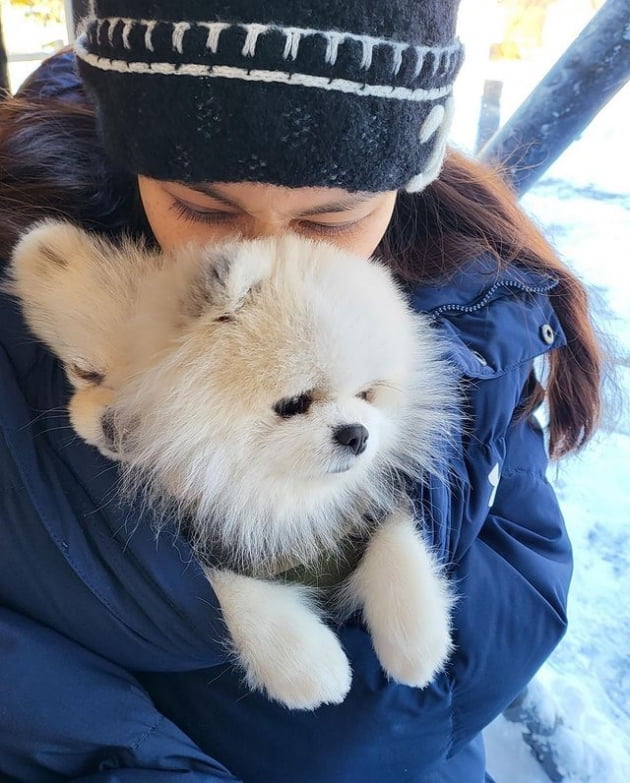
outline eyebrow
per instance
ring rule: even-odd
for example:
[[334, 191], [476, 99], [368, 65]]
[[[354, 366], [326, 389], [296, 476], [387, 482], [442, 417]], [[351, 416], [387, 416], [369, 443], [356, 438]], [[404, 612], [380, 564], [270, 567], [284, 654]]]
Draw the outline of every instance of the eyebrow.
[[[319, 215], [329, 213], [344, 212], [369, 201], [374, 197], [375, 193], [365, 192], [358, 192], [350, 195], [349, 197], [326, 203], [312, 208], [300, 213], [300, 217]], [[242, 209], [241, 205], [225, 196], [215, 189], [211, 184], [203, 183], [189, 184], [191, 183], [177, 182], [182, 186], [190, 189], [212, 198], [226, 206], [238, 209]]]

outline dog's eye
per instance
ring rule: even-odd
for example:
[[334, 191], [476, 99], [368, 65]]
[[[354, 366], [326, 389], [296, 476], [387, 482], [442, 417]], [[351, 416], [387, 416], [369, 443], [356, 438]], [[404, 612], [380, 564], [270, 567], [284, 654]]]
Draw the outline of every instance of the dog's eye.
[[92, 369], [82, 367], [76, 364], [70, 364], [68, 368], [70, 372], [82, 380], [95, 385], [101, 384], [105, 378], [104, 374]]
[[288, 418], [300, 414], [304, 414], [308, 412], [312, 402], [312, 396], [306, 393], [301, 395], [282, 399], [273, 406], [273, 410], [282, 418]]
[[368, 402], [372, 402], [374, 400], [375, 392], [373, 388], [370, 388], [360, 392], [356, 396], [359, 398]]

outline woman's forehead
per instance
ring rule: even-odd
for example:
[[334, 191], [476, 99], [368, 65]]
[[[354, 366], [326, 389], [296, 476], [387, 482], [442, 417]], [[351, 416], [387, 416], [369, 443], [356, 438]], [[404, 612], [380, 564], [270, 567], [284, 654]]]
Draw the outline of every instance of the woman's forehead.
[[316, 187], [291, 188], [265, 183], [240, 182], [234, 183], [191, 183], [174, 182], [169, 184], [179, 193], [187, 191], [193, 194], [207, 197], [231, 207], [245, 208], [249, 205], [257, 205], [272, 206], [283, 211], [297, 212], [304, 215], [312, 215], [349, 210], [362, 205], [377, 202], [384, 194], [364, 192], [350, 192], [340, 188]]

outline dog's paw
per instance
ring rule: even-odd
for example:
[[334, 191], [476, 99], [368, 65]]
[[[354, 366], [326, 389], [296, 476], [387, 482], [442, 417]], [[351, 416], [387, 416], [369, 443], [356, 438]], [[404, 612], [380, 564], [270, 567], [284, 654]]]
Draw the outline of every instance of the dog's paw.
[[[448, 613], [441, 613], [433, 607], [428, 613], [418, 600], [415, 607], [418, 613], [401, 611], [395, 612], [389, 623], [372, 623], [372, 639], [375, 651], [383, 668], [390, 678], [404, 685], [422, 688], [428, 685], [443, 668], [447, 661], [452, 649]], [[409, 607], [413, 607], [413, 601], [408, 598]]]
[[290, 709], [313, 710], [324, 704], [339, 704], [345, 699], [351, 684], [351, 668], [336, 635], [315, 616], [303, 618], [291, 628], [279, 625], [273, 629], [273, 640], [268, 640], [278, 647], [271, 656], [258, 649], [247, 656], [246, 675], [250, 687], [264, 690], [270, 698], [283, 704]]
[[262, 690], [272, 699], [291, 709], [312, 710], [323, 704], [336, 704], [342, 702], [350, 689], [351, 681], [350, 665], [338, 639], [308, 604], [308, 592], [303, 587], [254, 579], [224, 571], [208, 571], [208, 576], [220, 602], [226, 624], [230, 633], [233, 649], [244, 672], [247, 683], [252, 689]]
[[441, 575], [428, 549], [416, 531], [412, 520], [401, 514], [393, 517], [377, 531], [356, 571], [352, 576], [350, 589], [354, 594], [354, 600], [363, 606], [364, 618], [371, 634], [374, 648], [383, 668], [389, 677], [403, 684], [415, 687], [426, 687], [445, 665], [452, 649], [450, 630], [450, 614], [453, 601], [445, 579]]

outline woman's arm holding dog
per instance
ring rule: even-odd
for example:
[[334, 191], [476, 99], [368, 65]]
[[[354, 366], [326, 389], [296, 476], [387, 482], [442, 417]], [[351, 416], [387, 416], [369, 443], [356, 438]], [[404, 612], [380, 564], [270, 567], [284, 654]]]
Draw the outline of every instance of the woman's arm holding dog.
[[[572, 569], [571, 547], [556, 497], [545, 476], [547, 461], [542, 430], [535, 419], [516, 416], [505, 436], [495, 443], [479, 442], [473, 450], [492, 452], [485, 456], [500, 467], [488, 488], [489, 497], [478, 503], [467, 493], [472, 484], [452, 494], [452, 511], [463, 516], [458, 541], [452, 542], [451, 557], [454, 565], [451, 574], [457, 597], [453, 620], [455, 653], [449, 672], [453, 695], [453, 730], [451, 754], [455, 754], [504, 709], [522, 690], [560, 641], [566, 630], [566, 600]], [[490, 510], [480, 522], [483, 505]]]

